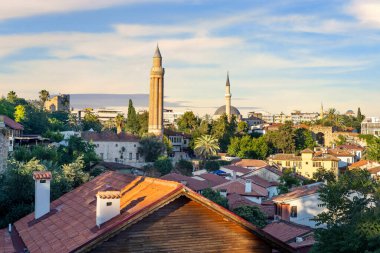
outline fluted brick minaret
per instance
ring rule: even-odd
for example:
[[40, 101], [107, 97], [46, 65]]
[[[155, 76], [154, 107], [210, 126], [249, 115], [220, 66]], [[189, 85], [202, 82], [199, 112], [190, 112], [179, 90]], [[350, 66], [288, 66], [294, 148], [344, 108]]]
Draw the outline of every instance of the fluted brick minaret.
[[164, 89], [163, 91], [164, 83], [164, 68], [162, 68], [162, 59], [160, 51], [157, 45], [156, 51], [153, 57], [153, 66], [151, 70], [150, 77], [150, 87], [149, 110], [149, 121], [148, 132], [158, 136], [163, 136], [163, 105]]
[[227, 73], [226, 90], [225, 94], [226, 104], [226, 114], [228, 118], [229, 122], [231, 119], [231, 96], [232, 96], [230, 92], [230, 87], [229, 74]]

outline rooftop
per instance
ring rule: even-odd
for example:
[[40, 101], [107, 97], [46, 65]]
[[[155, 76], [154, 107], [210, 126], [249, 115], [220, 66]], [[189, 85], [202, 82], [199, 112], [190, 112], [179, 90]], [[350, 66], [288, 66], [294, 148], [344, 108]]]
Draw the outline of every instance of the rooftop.
[[284, 202], [310, 195], [317, 193], [317, 192], [323, 183], [319, 182], [317, 183], [311, 184], [303, 186], [292, 188], [290, 192], [288, 193], [279, 195], [272, 198], [273, 201], [276, 202]]
[[288, 242], [296, 238], [296, 237], [300, 237], [313, 231], [310, 227], [305, 226], [285, 221], [276, 221], [269, 224], [265, 227], [262, 229], [266, 232], [270, 234], [276, 238], [284, 242]]
[[5, 115], [0, 115], [0, 122], [4, 122], [5, 126], [14, 130], [24, 130], [23, 124], [22, 126], [21, 124], [17, 122]]
[[244, 167], [233, 165], [225, 165], [221, 167], [221, 170], [223, 170], [223, 168], [234, 171], [236, 172], [245, 174], [251, 172], [251, 170]]
[[256, 167], [256, 168], [265, 166], [269, 165], [264, 161], [262, 160], [252, 159], [241, 159], [241, 160], [234, 163], [234, 165], [235, 165], [243, 167]]
[[161, 177], [161, 179], [178, 182], [178, 183], [185, 182], [186, 182], [186, 186], [195, 191], [200, 191], [207, 188], [212, 187], [207, 183], [209, 182], [199, 180], [197, 179], [180, 174], [176, 173], [171, 173]]
[[268, 191], [263, 187], [256, 184], [252, 182], [251, 184], [252, 188], [251, 187], [252, 191], [250, 192], [245, 192], [245, 180], [241, 179], [236, 179], [238, 180], [232, 180], [220, 185], [213, 187], [214, 190], [227, 190], [227, 194], [230, 194], [234, 193], [245, 196], [268, 197]]

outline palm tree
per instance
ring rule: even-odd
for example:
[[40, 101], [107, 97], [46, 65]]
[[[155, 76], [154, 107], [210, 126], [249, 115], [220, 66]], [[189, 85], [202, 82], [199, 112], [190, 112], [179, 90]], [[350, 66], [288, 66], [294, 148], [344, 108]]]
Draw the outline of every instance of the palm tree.
[[117, 133], [121, 133], [123, 129], [125, 121], [125, 118], [123, 114], [118, 114], [115, 118], [115, 124], [117, 129]]
[[40, 103], [41, 101], [41, 105], [42, 109], [45, 103], [49, 98], [50, 97], [50, 93], [46, 90], [41, 90], [39, 93]]
[[195, 141], [195, 145], [194, 150], [196, 154], [204, 159], [208, 159], [211, 155], [216, 155], [218, 150], [220, 149], [217, 139], [210, 135], [201, 135], [203, 136], [197, 138]]

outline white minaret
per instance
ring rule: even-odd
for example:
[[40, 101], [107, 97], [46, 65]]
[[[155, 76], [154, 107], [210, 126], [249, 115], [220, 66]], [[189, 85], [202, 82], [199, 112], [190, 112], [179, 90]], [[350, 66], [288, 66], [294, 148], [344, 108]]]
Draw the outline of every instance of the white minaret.
[[232, 117], [231, 116], [231, 98], [232, 94], [230, 92], [230, 88], [229, 73], [227, 73], [226, 90], [225, 94], [226, 104], [226, 114], [228, 118], [229, 122], [230, 121]]
[[36, 171], [34, 172], [33, 173], [33, 178], [35, 181], [35, 219], [37, 219], [50, 212], [50, 183], [52, 176], [51, 172], [49, 171]]

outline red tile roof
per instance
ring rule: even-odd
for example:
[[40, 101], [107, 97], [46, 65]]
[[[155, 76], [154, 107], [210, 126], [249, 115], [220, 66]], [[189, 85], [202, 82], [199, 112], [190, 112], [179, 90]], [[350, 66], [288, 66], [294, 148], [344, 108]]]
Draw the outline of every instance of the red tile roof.
[[34, 171], [33, 174], [33, 179], [37, 180], [46, 179], [51, 179], [52, 175], [50, 171]]
[[272, 198], [273, 201], [276, 202], [282, 202], [291, 200], [295, 199], [309, 195], [317, 193], [317, 192], [322, 185], [324, 183], [319, 183], [321, 182], [317, 183], [316, 183], [298, 187], [293, 188], [289, 193], [283, 194], [277, 196]]
[[268, 191], [263, 187], [253, 183], [251, 183], [252, 187], [252, 191], [250, 192], [245, 192], [245, 180], [241, 179], [236, 179], [238, 180], [232, 180], [220, 185], [213, 187], [213, 189], [218, 190], [227, 190], [227, 194], [237, 193], [238, 194], [245, 196], [268, 197]]
[[86, 131], [88, 132], [82, 132], [81, 136], [84, 140], [88, 141], [99, 142], [139, 142], [140, 138], [131, 134], [125, 133], [119, 133], [119, 134], [112, 132], [108, 131], [97, 133], [99, 132], [90, 131]]
[[351, 150], [359, 151], [363, 151], [365, 149], [362, 147], [357, 145], [349, 144], [345, 144], [343, 145], [337, 146], [338, 149]]
[[277, 186], [280, 184], [277, 182], [273, 181], [269, 181], [260, 177], [257, 175], [252, 175], [250, 176], [244, 177], [244, 179], [251, 179], [253, 183], [263, 187], [266, 188], [273, 186]]
[[16, 130], [24, 130], [23, 124], [22, 126], [21, 124], [17, 122], [5, 115], [0, 115], [0, 121], [2, 121], [3, 120], [6, 127]]
[[221, 169], [222, 171], [223, 169], [223, 168], [231, 170], [236, 172], [245, 174], [251, 171], [251, 170], [244, 167], [233, 165], [224, 165], [226, 166], [222, 166]]
[[241, 206], [251, 206], [258, 207], [263, 213], [267, 215], [268, 218], [270, 218], [274, 217], [275, 209], [274, 204], [272, 203], [268, 205], [258, 204], [249, 200], [243, 196], [236, 193], [232, 193], [227, 196], [229, 207], [232, 210]]
[[380, 166], [376, 167], [375, 167], [368, 169], [368, 173], [369, 172], [372, 174], [376, 174], [380, 172]]
[[269, 224], [265, 227], [262, 229], [266, 232], [270, 234], [276, 238], [284, 242], [288, 242], [291, 240], [304, 235], [313, 231], [310, 227], [300, 225], [285, 221], [276, 221]]
[[301, 156], [297, 156], [294, 154], [275, 154], [271, 156], [270, 155], [270, 160], [281, 160], [298, 161], [302, 161], [302, 160]]
[[[198, 194], [181, 184], [154, 178], [136, 177], [116, 172], [107, 172], [82, 185], [51, 203], [51, 212], [36, 220], [34, 218], [34, 212], [19, 220], [14, 225], [22, 240], [30, 252], [72, 252], [92, 246], [103, 241], [113, 234], [143, 218], [167, 203], [181, 196], [185, 196], [198, 202], [210, 209], [249, 230], [261, 238], [287, 252], [292, 252], [290, 247], [236, 215]], [[121, 214], [104, 223], [100, 227], [96, 227], [96, 194], [107, 189], [120, 189], [121, 195], [121, 201], [120, 206]]]
[[279, 175], [277, 176], [281, 176], [283, 175], [282, 171], [281, 171], [278, 169], [272, 166], [268, 166], [270, 165], [263, 167], [262, 167], [255, 170], [253, 171], [263, 170], [267, 170], [273, 173]]
[[13, 245], [11, 236], [7, 229], [1, 229], [0, 232], [0, 253], [12, 253], [16, 252], [16, 250]]
[[371, 162], [367, 160], [360, 160], [354, 163], [349, 166], [349, 169], [358, 168], [368, 164], [369, 163]]
[[303, 150], [302, 149], [301, 153], [314, 153], [314, 151], [308, 148]]
[[337, 149], [331, 149], [326, 152], [329, 152], [327, 153], [336, 157], [353, 157], [356, 155], [347, 150]]
[[264, 161], [262, 160], [252, 159], [243, 159], [233, 164], [235, 165], [243, 167], [256, 167], [256, 168], [265, 166], [269, 165]]
[[212, 187], [205, 181], [203, 181], [186, 176], [176, 173], [169, 173], [171, 174], [164, 175], [161, 179], [178, 182], [179, 183], [186, 181], [186, 186], [195, 191], [200, 191], [204, 189]]
[[205, 173], [197, 176], [200, 177], [204, 179], [208, 182], [208, 186], [209, 184], [211, 188], [212, 187], [228, 182], [228, 180], [223, 177], [219, 176], [215, 174], [209, 173]]

